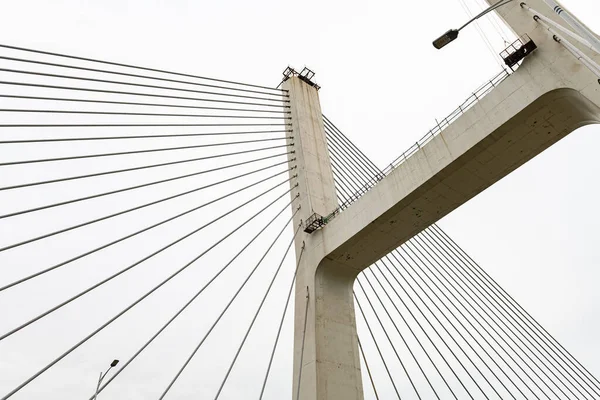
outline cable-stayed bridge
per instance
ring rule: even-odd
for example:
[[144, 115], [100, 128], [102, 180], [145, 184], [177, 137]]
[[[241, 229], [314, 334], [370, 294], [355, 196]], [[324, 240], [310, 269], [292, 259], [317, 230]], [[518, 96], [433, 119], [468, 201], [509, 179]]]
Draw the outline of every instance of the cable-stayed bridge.
[[[597, 56], [589, 40], [570, 42], [563, 32], [569, 25], [540, 0], [506, 5], [499, 13], [519, 36], [527, 34], [539, 47], [517, 67], [494, 77], [415, 145], [383, 169], [374, 164], [321, 111], [312, 72], [287, 70], [281, 88], [277, 88], [2, 45], [2, 160], [2, 279], [0, 287], [4, 316], [0, 344], [10, 363], [18, 366], [18, 352], [38, 352], [39, 365], [3, 379], [3, 399], [36, 397], [52, 384], [47, 377], [71, 358], [84, 357], [97, 339], [109, 337], [124, 356], [99, 387], [99, 397], [126, 398], [127, 374], [138, 366], [168, 356], [175, 342], [185, 344], [185, 352], [175, 355], [177, 367], [151, 376], [161, 390], [138, 389], [148, 398], [180, 398], [186, 378], [198, 398], [292, 398], [297, 399], [432, 398], [599, 399], [600, 382], [506, 292], [437, 225], [436, 221], [580, 126], [600, 121]], [[64, 320], [65, 340], [49, 345], [42, 335], [56, 316]], [[116, 291], [126, 293], [128, 301], [106, 311], [100, 307]], [[98, 312], [97, 325], [79, 326], [78, 313]], [[230, 381], [249, 376], [246, 390], [232, 392]], [[136, 332], [139, 320], [152, 320], [153, 332]], [[230, 344], [207, 356], [217, 337]], [[255, 360], [252, 371], [238, 367], [242, 358]], [[164, 309], [164, 298], [177, 301], [177, 309]]]

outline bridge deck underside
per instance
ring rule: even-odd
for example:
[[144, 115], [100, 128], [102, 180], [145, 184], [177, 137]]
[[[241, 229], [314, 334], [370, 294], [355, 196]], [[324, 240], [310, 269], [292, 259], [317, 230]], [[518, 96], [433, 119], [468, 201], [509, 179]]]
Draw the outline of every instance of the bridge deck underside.
[[459, 206], [463, 204], [579, 127], [600, 121], [600, 109], [577, 90], [569, 89], [548, 89], [537, 85], [528, 69], [522, 68], [447, 129], [427, 144], [327, 226], [323, 236], [323, 242], [329, 261], [339, 262], [359, 272]]

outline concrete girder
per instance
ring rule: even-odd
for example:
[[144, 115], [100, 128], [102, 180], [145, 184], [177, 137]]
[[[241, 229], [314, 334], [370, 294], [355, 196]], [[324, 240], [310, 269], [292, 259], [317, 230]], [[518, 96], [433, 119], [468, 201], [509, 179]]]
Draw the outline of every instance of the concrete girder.
[[[516, 1], [497, 10], [518, 36], [528, 33], [538, 47], [513, 74], [400, 165], [368, 192], [320, 230], [299, 236], [296, 245], [296, 255], [305, 246], [296, 281], [294, 348], [294, 400], [300, 384], [300, 400], [359, 400], [363, 398], [352, 291], [353, 282], [361, 271], [581, 126], [600, 122], [600, 86], [596, 77], [547, 33]], [[301, 211], [296, 222], [304, 221], [314, 212], [324, 216], [336, 208], [335, 191], [316, 88], [294, 76], [283, 84], [290, 94], [293, 131], [298, 169]], [[543, 0], [531, 0], [526, 3], [537, 10], [548, 9]], [[599, 63], [600, 56], [582, 48], [583, 52]], [[558, 16], [553, 15], [555, 22], [566, 25]]]

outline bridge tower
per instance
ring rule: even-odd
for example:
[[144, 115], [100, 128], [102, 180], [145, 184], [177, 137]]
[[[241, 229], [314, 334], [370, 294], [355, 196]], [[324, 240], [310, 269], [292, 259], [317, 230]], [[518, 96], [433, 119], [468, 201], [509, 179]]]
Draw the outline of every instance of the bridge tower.
[[[447, 128], [448, 133], [442, 134], [422, 148], [406, 163], [412, 165], [394, 170], [372, 190], [325, 227], [296, 236], [296, 254], [299, 265], [296, 282], [294, 344], [293, 400], [362, 400], [363, 396], [353, 297], [353, 283], [358, 274], [374, 262], [523, 164], [580, 126], [600, 122], [600, 88], [598, 78], [585, 62], [559, 43], [522, 3], [514, 0], [496, 11], [519, 37], [526, 34], [537, 44], [538, 50], [478, 105], [467, 111]], [[315, 217], [326, 216], [338, 206], [319, 102], [318, 87], [308, 77], [292, 73], [282, 86], [289, 91], [293, 133], [299, 186], [301, 210], [294, 221], [306, 225]], [[542, 0], [529, 0], [526, 5], [543, 14], [564, 28], [573, 29]], [[577, 49], [595, 63], [600, 62], [600, 55], [576, 42]], [[480, 163], [482, 153], [495, 158], [485, 164]], [[419, 203], [419, 216], [412, 215], [411, 206]], [[466, 164], [474, 162], [481, 171], [476, 171]], [[459, 181], [461, 187], [451, 187]], [[498, 1], [488, 0], [489, 5]]]
[[[353, 302], [353, 282], [359, 271], [348, 270], [344, 265], [328, 261], [326, 256], [322, 229], [310, 233], [304, 232], [296, 238], [296, 254], [299, 265], [296, 281], [294, 345], [293, 399], [362, 399], [362, 387]], [[295, 154], [289, 155], [296, 158], [300, 210], [296, 215], [295, 225], [302, 223], [305, 227], [311, 217], [325, 216], [334, 210], [338, 205], [318, 94], [318, 87], [305, 76], [293, 73], [284, 83], [283, 88], [289, 91]]]

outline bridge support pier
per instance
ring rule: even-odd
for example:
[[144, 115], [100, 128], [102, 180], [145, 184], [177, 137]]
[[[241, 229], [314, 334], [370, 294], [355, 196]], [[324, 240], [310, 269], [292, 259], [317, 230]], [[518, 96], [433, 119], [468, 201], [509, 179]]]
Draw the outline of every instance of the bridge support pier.
[[[294, 350], [293, 400], [362, 400], [363, 396], [352, 287], [358, 273], [421, 231], [519, 167], [576, 129], [587, 124], [600, 123], [600, 92], [597, 77], [552, 38], [516, 0], [498, 9], [499, 14], [518, 36], [527, 33], [539, 48], [524, 60], [518, 69], [476, 104], [469, 108], [446, 129], [432, 138], [364, 195], [321, 229], [297, 238], [296, 253], [300, 260], [296, 282]], [[283, 83], [290, 96], [291, 121], [295, 146], [301, 210], [296, 216], [296, 224], [315, 214], [325, 216], [337, 207], [334, 184], [316, 87], [306, 78], [292, 76]], [[528, 4], [539, 11], [546, 7], [543, 0], [529, 0]], [[580, 47], [581, 52], [600, 64], [600, 56]], [[551, 15], [555, 22], [565, 25], [558, 15]]]
[[[310, 234], [302, 232], [296, 239], [296, 254], [300, 261], [296, 280], [294, 342], [293, 400], [323, 400], [328, 399], [363, 400], [358, 344], [354, 311], [353, 284], [358, 272], [348, 268], [344, 265], [326, 259], [322, 230], [318, 230]], [[299, 77], [291, 76], [283, 85], [290, 95], [291, 120], [295, 154], [291, 155], [297, 168], [300, 198], [301, 211], [296, 214], [296, 224], [306, 220], [315, 213], [322, 216], [327, 215], [337, 207], [336, 194], [324, 129], [317, 88]]]

